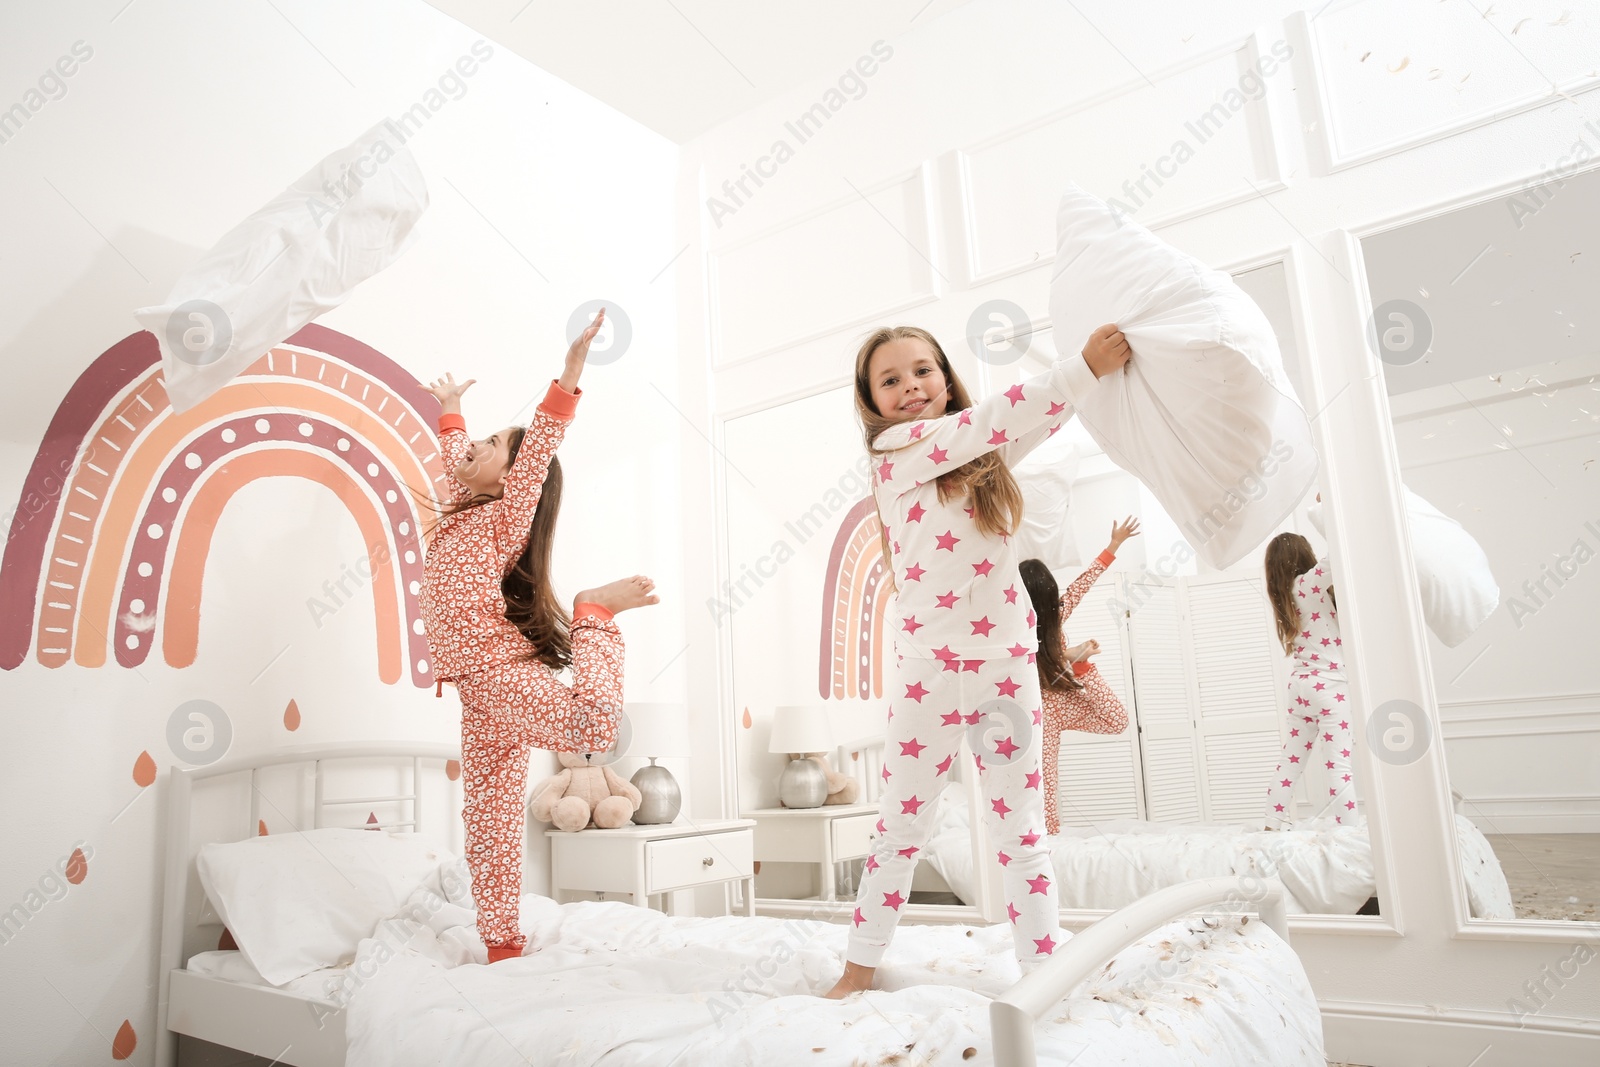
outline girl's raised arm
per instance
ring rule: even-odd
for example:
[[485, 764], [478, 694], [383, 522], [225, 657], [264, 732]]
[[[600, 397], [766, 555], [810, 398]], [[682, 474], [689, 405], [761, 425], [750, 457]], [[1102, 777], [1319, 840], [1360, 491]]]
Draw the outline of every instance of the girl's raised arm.
[[912, 421], [892, 426], [881, 433], [874, 444], [885, 454], [874, 457], [877, 483], [902, 492], [929, 481], [995, 449], [1016, 443], [1043, 427], [1058, 426], [1070, 416], [1071, 408], [1094, 386], [1098, 378], [1121, 367], [1130, 354], [1126, 341], [1113, 324], [1102, 327], [1092, 335], [1081, 356], [1056, 361], [1050, 370], [997, 393], [969, 409], [930, 420]]
[[476, 381], [472, 378], [458, 385], [448, 372], [444, 377], [425, 387], [442, 404], [439, 425], [440, 457], [452, 502], [459, 502], [471, 497], [472, 491], [455, 477], [455, 472], [465, 459], [470, 443], [460, 411], [460, 397]]

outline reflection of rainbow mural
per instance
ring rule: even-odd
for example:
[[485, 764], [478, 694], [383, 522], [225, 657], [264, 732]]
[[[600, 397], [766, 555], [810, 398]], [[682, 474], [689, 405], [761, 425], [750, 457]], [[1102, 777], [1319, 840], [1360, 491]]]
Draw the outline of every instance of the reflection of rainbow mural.
[[883, 696], [885, 614], [888, 598], [889, 575], [882, 559], [880, 522], [873, 499], [869, 496], [846, 512], [833, 543], [824, 584], [819, 662], [819, 686], [821, 697], [869, 699]]
[[146, 331], [129, 336], [96, 359], [75, 382], [53, 417], [24, 484], [0, 571], [0, 668], [16, 669], [33, 645], [38, 663], [104, 666], [108, 643], [124, 668], [143, 664], [160, 635], [163, 658], [170, 667], [190, 666], [196, 658], [204, 565], [218, 519], [235, 492], [261, 477], [301, 477], [333, 489], [360, 527], [372, 576], [380, 678], [394, 685], [407, 667], [416, 686], [429, 686], [428, 648], [419, 610], [422, 557], [417, 506], [406, 486], [424, 491], [443, 477], [434, 430], [439, 404], [413, 377], [382, 354], [336, 331], [309, 324], [205, 401], [178, 415], [167, 402], [156, 339]]

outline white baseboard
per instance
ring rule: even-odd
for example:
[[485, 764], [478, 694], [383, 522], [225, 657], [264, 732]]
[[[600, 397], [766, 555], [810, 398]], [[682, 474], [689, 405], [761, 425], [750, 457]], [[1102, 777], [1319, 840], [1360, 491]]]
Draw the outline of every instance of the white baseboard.
[[1600, 1061], [1600, 1022], [1584, 1019], [1534, 1017], [1517, 1026], [1508, 1014], [1454, 1011], [1392, 1005], [1321, 1001], [1326, 1056], [1330, 1061], [1381, 1067], [1437, 1067], [1442, 1064], [1471, 1064], [1475, 1067], [1590, 1067]]

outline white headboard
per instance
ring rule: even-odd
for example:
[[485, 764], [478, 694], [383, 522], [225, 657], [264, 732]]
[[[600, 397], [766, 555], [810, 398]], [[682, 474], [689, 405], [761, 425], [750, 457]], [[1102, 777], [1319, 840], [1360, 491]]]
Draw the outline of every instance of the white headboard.
[[[193, 838], [195, 783], [235, 775], [249, 775], [248, 817], [235, 835], [210, 840], [241, 840], [256, 837], [261, 820], [261, 779], [264, 769], [302, 764], [313, 779], [308, 825], [296, 825], [295, 830], [345, 824], [343, 819], [329, 818], [330, 811], [395, 804], [408, 805], [410, 817], [369, 828], [424, 832], [424, 798], [437, 790], [460, 793], [447, 770], [451, 762], [459, 760], [458, 745], [404, 741], [339, 743], [280, 749], [200, 767], [173, 767], [167, 778], [167, 833], [158, 971], [157, 1064], [171, 1063], [174, 1035], [166, 1029], [172, 971], [185, 965], [186, 945], [196, 938], [204, 895], [190, 891], [198, 886], [192, 855], [200, 843]], [[410, 764], [409, 788], [381, 795], [328, 796], [325, 789], [327, 764], [354, 761], [387, 765], [401, 771]], [[457, 818], [442, 830], [459, 851], [461, 824]], [[459, 812], [459, 796], [446, 807]], [[425, 789], [424, 782], [436, 776], [435, 785]]]

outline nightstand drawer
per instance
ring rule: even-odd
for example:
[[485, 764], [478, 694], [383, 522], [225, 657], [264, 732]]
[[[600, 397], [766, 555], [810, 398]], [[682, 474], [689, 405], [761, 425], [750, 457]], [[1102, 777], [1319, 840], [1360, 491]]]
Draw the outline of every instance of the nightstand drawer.
[[749, 829], [737, 831], [649, 842], [646, 847], [646, 875], [648, 890], [652, 894], [729, 879], [750, 877], [753, 873], [753, 835]]
[[876, 813], [833, 820], [832, 825], [834, 859], [843, 860], [865, 857], [871, 851], [871, 843], [878, 835], [876, 827], [879, 817]]

